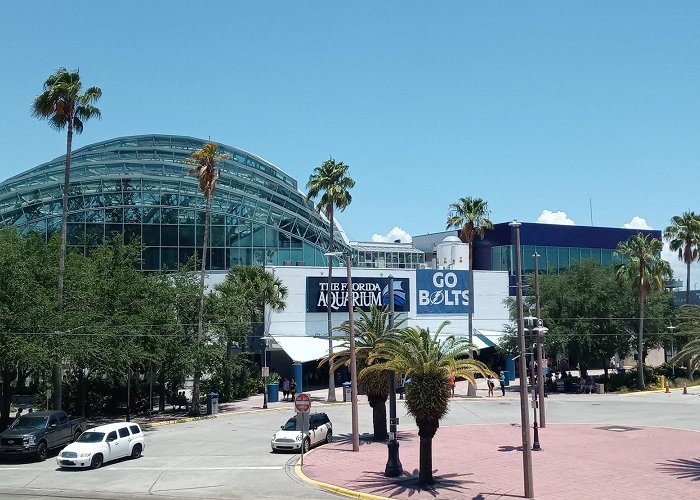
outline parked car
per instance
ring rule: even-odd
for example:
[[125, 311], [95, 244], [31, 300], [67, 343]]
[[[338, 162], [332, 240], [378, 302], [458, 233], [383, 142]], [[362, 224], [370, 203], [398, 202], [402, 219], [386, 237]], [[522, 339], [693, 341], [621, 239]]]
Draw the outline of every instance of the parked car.
[[332, 442], [332, 424], [325, 413], [314, 413], [309, 415], [309, 433], [304, 437], [301, 430], [297, 430], [297, 421], [296, 416], [292, 417], [282, 426], [280, 431], [276, 432], [273, 436], [271, 442], [272, 451], [300, 451], [303, 445], [304, 453], [309, 450], [311, 446]]
[[64, 448], [56, 458], [59, 467], [88, 467], [95, 469], [101, 467], [103, 463], [125, 457], [136, 459], [140, 457], [145, 448], [145, 439], [141, 428], [138, 424], [129, 422], [121, 422], [95, 427], [84, 432], [75, 442]]
[[85, 420], [81, 417], [70, 417], [63, 411], [39, 411], [25, 414], [15, 419], [11, 426], [0, 434], [0, 455], [4, 457], [34, 455], [40, 462], [47, 458], [49, 450], [63, 446], [76, 440], [86, 428]]

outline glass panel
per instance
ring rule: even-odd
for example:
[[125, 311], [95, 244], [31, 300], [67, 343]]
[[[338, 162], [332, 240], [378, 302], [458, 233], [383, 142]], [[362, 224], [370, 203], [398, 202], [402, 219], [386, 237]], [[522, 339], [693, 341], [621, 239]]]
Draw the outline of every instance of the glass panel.
[[143, 224], [143, 233], [142, 235], [144, 245], [152, 245], [156, 246], [160, 245], [160, 226], [153, 224]]
[[126, 243], [130, 243], [132, 241], [136, 239], [140, 240], [141, 234], [141, 226], [138, 224], [124, 224], [124, 238]]
[[161, 267], [166, 267], [172, 270], [177, 269], [178, 265], [178, 248], [161, 248]]
[[137, 207], [128, 207], [124, 209], [124, 222], [141, 222], [141, 208]]
[[211, 263], [208, 267], [211, 269], [215, 269], [219, 270], [221, 269], [225, 269], [226, 265], [226, 254], [224, 248], [213, 248], [211, 252]]
[[[161, 246], [178, 246], [178, 227], [174, 225], [162, 225], [161, 228]], [[162, 262], [166, 262], [163, 256], [162, 258]], [[174, 262], [178, 260], [176, 256]]]
[[150, 248], [146, 248], [143, 253], [143, 266], [144, 270], [160, 270], [160, 252], [158, 248]]
[[69, 223], [67, 227], [68, 232], [67, 235], [67, 241], [69, 245], [75, 245], [83, 243], [84, 237], [84, 224], [80, 223]]
[[89, 245], [93, 245], [102, 244], [104, 235], [104, 224], [92, 224], [88, 223], [86, 226], [86, 239], [85, 243]]
[[562, 270], [569, 267], [569, 248], [558, 248], [558, 269]]
[[174, 208], [161, 208], [161, 224], [177, 224], [178, 220], [178, 210]]
[[116, 236], [123, 232], [123, 226], [120, 224], [105, 224], [105, 241], [110, 241]]
[[195, 236], [195, 227], [192, 225], [180, 225], [179, 228], [179, 242], [180, 246], [194, 246]]
[[178, 259], [181, 264], [188, 262], [189, 258], [195, 253], [195, 249], [191, 247], [186, 247], [188, 248], [180, 248], [179, 251], [179, 259]]
[[212, 247], [223, 247], [224, 245], [225, 228], [222, 226], [210, 226], [210, 235], [209, 242]]
[[558, 247], [546, 247], [546, 256], [545, 260], [546, 264], [545, 268], [547, 273], [557, 273], [558, 267]]
[[601, 252], [601, 264], [606, 265], [610, 265], [613, 261], [613, 250], [607, 249], [602, 249]]
[[529, 273], [534, 272], [534, 260], [532, 256], [534, 253], [534, 246], [530, 245], [524, 245], [522, 248], [522, 269], [523, 273]]

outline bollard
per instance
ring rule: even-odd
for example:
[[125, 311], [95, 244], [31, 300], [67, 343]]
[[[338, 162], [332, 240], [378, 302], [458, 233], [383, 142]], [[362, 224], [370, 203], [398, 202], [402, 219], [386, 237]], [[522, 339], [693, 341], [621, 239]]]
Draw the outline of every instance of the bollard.
[[670, 387], [667, 381], [665, 388], [665, 393], [669, 394], [670, 392]]
[[681, 394], [686, 395], [688, 394], [687, 387], [687, 383], [684, 383], [683, 393]]

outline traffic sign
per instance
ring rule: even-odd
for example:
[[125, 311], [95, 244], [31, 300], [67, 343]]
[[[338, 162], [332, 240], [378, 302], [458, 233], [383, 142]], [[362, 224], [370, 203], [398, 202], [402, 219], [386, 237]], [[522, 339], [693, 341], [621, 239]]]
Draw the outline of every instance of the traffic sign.
[[301, 393], [296, 396], [295, 401], [295, 407], [296, 411], [301, 412], [308, 412], [310, 409], [311, 403], [309, 395], [304, 393]]

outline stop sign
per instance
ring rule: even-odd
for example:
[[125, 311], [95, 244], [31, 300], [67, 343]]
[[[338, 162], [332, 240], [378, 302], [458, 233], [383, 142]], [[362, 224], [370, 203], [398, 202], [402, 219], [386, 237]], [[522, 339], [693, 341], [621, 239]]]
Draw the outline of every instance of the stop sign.
[[295, 407], [296, 411], [301, 412], [308, 412], [310, 409], [311, 403], [309, 395], [304, 393], [301, 393], [296, 396], [295, 401]]

